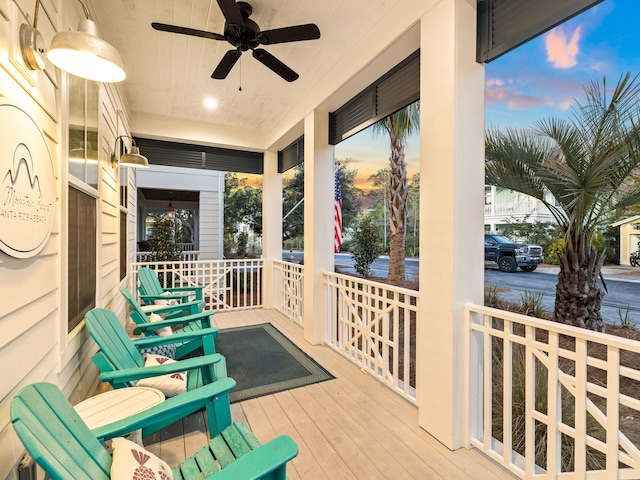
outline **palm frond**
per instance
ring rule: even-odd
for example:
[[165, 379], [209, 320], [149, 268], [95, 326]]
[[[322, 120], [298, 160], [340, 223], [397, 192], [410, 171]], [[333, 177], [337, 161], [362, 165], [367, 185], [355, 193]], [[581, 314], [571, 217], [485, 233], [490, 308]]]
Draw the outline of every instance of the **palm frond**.
[[[563, 229], [576, 240], [586, 234], [588, 238], [616, 206], [633, 204], [640, 199], [640, 192], [623, 195], [622, 188], [630, 174], [640, 166], [640, 92], [638, 78], [628, 74], [622, 75], [613, 89], [609, 88], [605, 78], [600, 82], [590, 81], [585, 87], [585, 101], [575, 103], [570, 120], [550, 118], [537, 121], [531, 130], [488, 131], [486, 135], [486, 183], [522, 192], [544, 201]], [[546, 191], [553, 197], [553, 201], [545, 201]]]

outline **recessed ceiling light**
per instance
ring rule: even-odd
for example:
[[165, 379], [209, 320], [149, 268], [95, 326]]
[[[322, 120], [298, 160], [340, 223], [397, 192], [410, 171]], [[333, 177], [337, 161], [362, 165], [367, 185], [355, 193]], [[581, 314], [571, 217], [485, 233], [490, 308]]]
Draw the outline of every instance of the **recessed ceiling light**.
[[206, 99], [205, 97], [204, 103], [205, 107], [209, 109], [214, 109], [218, 107], [218, 102], [215, 98], [207, 97]]

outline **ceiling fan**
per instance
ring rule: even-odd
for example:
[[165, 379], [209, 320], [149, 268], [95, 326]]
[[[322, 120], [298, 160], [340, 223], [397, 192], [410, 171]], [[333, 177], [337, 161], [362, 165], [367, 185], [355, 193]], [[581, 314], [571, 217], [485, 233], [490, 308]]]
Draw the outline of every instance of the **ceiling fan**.
[[297, 73], [264, 49], [258, 46], [290, 42], [318, 39], [321, 34], [316, 24], [306, 24], [273, 29], [261, 31], [259, 26], [249, 18], [253, 10], [250, 4], [244, 1], [224, 0], [216, 0], [225, 18], [224, 34], [220, 34], [191, 28], [154, 22], [151, 26], [157, 30], [229, 42], [236, 49], [228, 50], [211, 75], [215, 79], [225, 79], [244, 51], [251, 49], [253, 57], [290, 83], [300, 77]]

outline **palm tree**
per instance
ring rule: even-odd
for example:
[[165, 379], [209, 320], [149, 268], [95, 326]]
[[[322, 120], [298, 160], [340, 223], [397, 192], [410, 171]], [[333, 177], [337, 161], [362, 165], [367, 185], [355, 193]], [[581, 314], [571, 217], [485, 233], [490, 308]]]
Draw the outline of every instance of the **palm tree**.
[[419, 101], [418, 101], [388, 116], [374, 124], [374, 132], [389, 135], [391, 152], [389, 157], [390, 163], [388, 202], [390, 221], [390, 257], [388, 279], [393, 285], [403, 285], [405, 278], [405, 249], [408, 185], [407, 180], [405, 156], [406, 137], [419, 128]]
[[638, 201], [640, 190], [626, 182], [632, 171], [640, 165], [640, 126], [637, 122], [640, 114], [638, 75], [632, 78], [628, 73], [620, 78], [612, 92], [603, 78], [602, 84], [592, 81], [584, 88], [586, 101], [576, 102], [569, 120], [551, 118], [537, 122], [531, 130], [490, 130], [486, 137], [486, 182], [527, 194], [540, 200], [549, 208], [563, 232], [564, 245], [560, 262], [554, 312], [555, 321], [604, 332], [604, 323], [600, 311], [603, 293], [598, 284], [599, 277], [606, 292], [606, 284], [600, 275], [606, 252], [598, 252], [591, 241], [597, 229], [605, 224], [616, 208], [627, 206]]

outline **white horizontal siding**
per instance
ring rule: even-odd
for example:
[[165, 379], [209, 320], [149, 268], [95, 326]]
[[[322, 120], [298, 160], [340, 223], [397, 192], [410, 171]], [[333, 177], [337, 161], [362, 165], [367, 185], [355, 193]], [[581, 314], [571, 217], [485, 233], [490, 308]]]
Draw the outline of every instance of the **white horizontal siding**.
[[199, 221], [199, 241], [200, 259], [222, 259], [222, 247], [223, 235], [221, 218], [223, 214], [222, 202], [221, 200], [222, 196], [220, 191], [200, 191]]
[[[33, 22], [34, 1], [28, 0], [0, 0], [0, 103], [15, 104], [28, 113], [43, 131], [53, 159], [57, 193], [56, 213], [51, 234], [43, 250], [35, 257], [28, 259], [16, 259], [0, 253], [0, 380], [0, 479], [17, 480], [17, 465], [25, 452], [11, 427], [9, 413], [10, 401], [20, 388], [30, 383], [45, 381], [56, 383], [74, 404], [96, 391], [98, 371], [90, 360], [97, 348], [82, 325], [67, 334], [66, 307], [66, 230], [67, 180], [65, 156], [60, 153], [66, 149], [67, 112], [64, 76], [49, 63], [44, 71], [29, 71], [24, 68], [17, 43], [19, 24]], [[111, 168], [109, 160], [116, 134], [125, 134], [129, 128], [120, 121], [126, 115], [116, 112], [124, 110], [117, 86], [102, 84], [101, 88], [100, 131], [99, 147], [100, 173], [98, 191], [98, 252], [97, 305], [113, 309], [124, 322], [124, 302], [117, 290], [119, 283], [119, 188], [117, 171]], [[57, 30], [75, 29], [82, 11], [75, 0], [42, 0], [38, 28], [47, 46]], [[129, 178], [129, 260], [133, 260], [135, 253], [135, 177]]]

